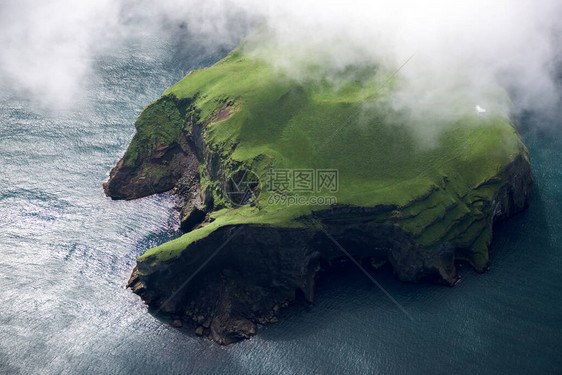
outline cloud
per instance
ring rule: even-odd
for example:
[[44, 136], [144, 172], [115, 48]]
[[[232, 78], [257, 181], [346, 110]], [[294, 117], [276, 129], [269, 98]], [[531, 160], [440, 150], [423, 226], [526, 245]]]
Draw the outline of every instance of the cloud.
[[349, 1], [305, 2], [286, 0], [263, 8], [261, 13], [265, 19], [271, 34], [263, 45], [267, 45], [272, 64], [290, 70], [297, 76], [299, 64], [315, 59], [336, 69], [344, 69], [349, 65], [375, 62], [393, 70], [413, 56], [412, 60], [399, 72], [406, 80], [417, 97], [422, 92], [446, 92], [469, 85], [472, 93], [496, 80], [519, 91], [524, 105], [539, 105], [555, 96], [551, 69], [557, 52], [552, 42], [554, 31], [562, 12], [559, 2], [542, 0], [536, 1], [499, 0], [492, 2], [482, 0], [460, 1], [441, 0]]
[[0, 58], [0, 72], [5, 81], [22, 91], [27, 92], [42, 103], [49, 103], [64, 106], [80, 93], [83, 81], [91, 70], [91, 57], [102, 38], [108, 37], [109, 30], [115, 29], [116, 21], [116, 7], [110, 0], [86, 2], [75, 2], [67, 0], [56, 0], [48, 2], [18, 1], [9, 0], [1, 5], [0, 25], [0, 43], [2, 47]]
[[92, 59], [103, 50], [137, 33], [147, 33], [165, 30], [168, 26], [183, 23], [188, 28], [190, 36], [212, 49], [234, 45], [247, 33], [251, 25], [258, 25], [263, 32], [254, 44], [254, 52], [266, 57], [272, 65], [286, 70], [298, 79], [310, 73], [301, 67], [314, 62], [325, 68], [325, 72], [337, 72], [351, 65], [376, 64], [391, 72], [412, 57], [398, 74], [405, 84], [396, 99], [396, 105], [432, 107], [436, 105], [453, 90], [464, 90], [462, 95], [474, 96], [475, 103], [487, 92], [490, 82], [497, 81], [517, 92], [520, 106], [537, 107], [552, 101], [556, 93], [552, 73], [558, 50], [556, 44], [560, 29], [556, 27], [562, 8], [555, 0], [499, 0], [492, 2], [481, 0], [462, 1], [440, 0], [348, 1], [246, 0], [166, 0], [158, 2], [125, 0], [53, 1], [7, 0], [0, 5], [0, 42], [4, 46], [0, 58], [0, 78], [20, 90], [29, 93], [45, 106], [69, 106], [82, 90], [92, 70]]

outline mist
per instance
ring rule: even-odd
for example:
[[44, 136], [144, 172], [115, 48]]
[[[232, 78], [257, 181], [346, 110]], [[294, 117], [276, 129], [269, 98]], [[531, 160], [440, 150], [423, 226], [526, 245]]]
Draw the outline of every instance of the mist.
[[[498, 83], [515, 96], [518, 110], [555, 108], [559, 99], [555, 77], [559, 55], [560, 30], [556, 24], [562, 13], [562, 5], [552, 0], [448, 1], [444, 0], [346, 1], [330, 1], [186, 0], [165, 0], [157, 4], [147, 1], [117, 0], [86, 1], [54, 0], [49, 2], [9, 0], [0, 4], [0, 39], [3, 49], [0, 59], [0, 83], [30, 97], [38, 107], [72, 107], [79, 99], [95, 70], [93, 66], [96, 56], [132, 38], [163, 30], [173, 38], [181, 28], [187, 29], [190, 37], [209, 50], [232, 48], [245, 37], [247, 52], [264, 59], [273, 66], [300, 80], [337, 77], [339, 72], [356, 65], [374, 65], [399, 78], [399, 88], [393, 98], [393, 106], [421, 113], [432, 111], [445, 118], [452, 114], [451, 94], [503, 113], [514, 109], [493, 101], [498, 96], [493, 83]], [[317, 65], [316, 76], [307, 69], [311, 64]]]

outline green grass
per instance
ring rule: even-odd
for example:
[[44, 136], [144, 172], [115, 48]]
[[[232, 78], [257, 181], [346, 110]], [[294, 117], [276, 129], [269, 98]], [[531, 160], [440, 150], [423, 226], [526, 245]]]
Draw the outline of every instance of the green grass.
[[128, 148], [124, 158], [124, 166], [129, 167], [133, 167], [139, 165], [144, 157], [150, 154], [157, 147], [157, 142], [163, 145], [168, 145], [177, 141], [183, 124], [184, 124], [188, 106], [188, 100], [179, 101], [175, 96], [163, 96], [162, 98], [146, 107], [137, 120], [135, 124], [137, 131]]
[[[239, 48], [214, 66], [193, 72], [164, 92], [163, 97], [145, 109], [137, 122], [138, 132], [127, 151], [124, 163], [132, 163], [152, 149], [157, 138], [162, 143], [175, 141], [189, 116], [196, 113], [200, 123], [209, 123], [203, 136], [209, 150], [221, 155], [220, 167], [225, 175], [239, 168], [247, 168], [264, 177], [269, 168], [335, 169], [339, 170], [339, 192], [333, 193], [339, 204], [369, 207], [386, 204], [398, 206], [393, 215], [399, 226], [421, 237], [423, 243], [430, 244], [445, 236], [453, 237], [483, 215], [476, 210], [471, 214], [473, 201], [492, 198], [494, 186], [484, 186], [474, 192], [474, 188], [484, 181], [491, 179], [525, 147], [506, 116], [493, 113], [480, 117], [470, 111], [475, 103], [456, 99], [450, 106], [463, 109], [455, 120], [423, 117], [393, 108], [390, 99], [397, 80], [373, 67], [351, 67], [339, 80], [315, 79], [297, 81], [281, 71], [277, 71], [258, 58], [247, 57]], [[159, 261], [177, 257], [190, 244], [203, 238], [222, 226], [248, 224], [288, 227], [304, 225], [297, 218], [328, 207], [297, 206], [285, 207], [266, 203], [272, 193], [264, 192], [259, 201], [260, 209], [248, 207], [223, 210], [214, 214], [215, 221], [182, 237], [148, 251], [138, 261]], [[209, 184], [214, 187], [215, 200], [222, 206], [229, 206], [219, 190], [223, 183], [206, 174], [207, 168], [201, 167], [203, 185]], [[210, 123], [226, 99], [236, 102], [236, 112], [226, 120]], [[428, 147], [417, 140], [428, 123], [443, 129]], [[509, 106], [507, 96], [498, 89], [497, 101]], [[411, 203], [430, 192], [429, 198]], [[453, 210], [445, 210], [454, 203], [458, 204]], [[349, 80], [349, 75], [362, 80]]]

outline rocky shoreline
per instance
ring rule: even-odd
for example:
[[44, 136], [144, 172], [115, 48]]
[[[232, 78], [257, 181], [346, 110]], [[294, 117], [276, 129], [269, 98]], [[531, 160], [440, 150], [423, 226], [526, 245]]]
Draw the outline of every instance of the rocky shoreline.
[[[344, 256], [321, 231], [312, 227], [306, 229], [276, 228], [267, 226], [248, 225], [244, 226], [226, 226], [194, 244], [178, 259], [153, 265], [148, 261], [139, 262], [127, 285], [148, 304], [174, 317], [176, 326], [182, 324], [193, 326], [197, 335], [210, 337], [219, 344], [228, 344], [256, 335], [258, 324], [276, 323], [281, 310], [290, 305], [299, 293], [310, 303], [314, 302], [315, 284], [320, 270], [329, 268], [332, 263]], [[452, 286], [458, 279], [455, 262], [467, 261], [479, 272], [484, 272], [489, 263], [476, 264], [467, 250], [444, 243], [436, 250], [427, 254], [416, 242], [415, 237], [394, 225], [366, 223], [356, 224], [328, 224], [324, 227], [361, 263], [377, 265], [388, 262], [399, 280], [407, 282], [435, 282]], [[496, 177], [501, 181], [492, 201], [486, 202], [490, 226], [513, 215], [526, 208], [533, 181], [528, 159], [519, 156]], [[369, 217], [374, 212], [391, 212], [395, 207], [358, 208], [354, 207], [334, 207], [330, 210], [315, 213], [314, 219], [325, 222], [352, 213], [357, 217]], [[208, 255], [228, 241], [228, 246], [215, 256], [187, 285], [183, 285], [187, 278], [199, 268]]]
[[[171, 315], [174, 326], [192, 325], [198, 335], [209, 337], [220, 344], [229, 344], [255, 335], [259, 325], [277, 321], [280, 312], [299, 297], [313, 303], [319, 273], [348, 255], [368, 268], [389, 264], [398, 279], [405, 282], [434, 282], [452, 286], [458, 279], [456, 263], [467, 262], [478, 272], [485, 272], [489, 263], [488, 252], [494, 225], [526, 208], [533, 183], [529, 154], [508, 116], [500, 111], [482, 116], [468, 111], [474, 103], [453, 101], [452, 105], [461, 109], [455, 121], [447, 121], [432, 147], [420, 147], [414, 127], [420, 126], [408, 111], [395, 111], [389, 103], [390, 90], [382, 96], [377, 85], [386, 73], [365, 67], [355, 67], [351, 76], [342, 77], [346, 90], [329, 82], [300, 82], [288, 77], [257, 58], [245, 55], [243, 45], [212, 67], [190, 73], [143, 110], [135, 124], [137, 131], [122, 159], [114, 167], [103, 190], [113, 199], [134, 199], [170, 190], [179, 198], [180, 222], [186, 235], [145, 252], [139, 259], [127, 285], [156, 311]], [[240, 205], [228, 200], [225, 183], [234, 173], [249, 170], [260, 176], [275, 168], [329, 170], [341, 172], [341, 188], [329, 192], [337, 198], [337, 204], [283, 206], [269, 201], [283, 193], [270, 188], [257, 199]], [[489, 92], [501, 109], [509, 106], [508, 95], [494, 85]], [[365, 99], [371, 100], [373, 105], [366, 110]], [[433, 121], [444, 121], [437, 114]], [[338, 136], [326, 138], [327, 132]]]

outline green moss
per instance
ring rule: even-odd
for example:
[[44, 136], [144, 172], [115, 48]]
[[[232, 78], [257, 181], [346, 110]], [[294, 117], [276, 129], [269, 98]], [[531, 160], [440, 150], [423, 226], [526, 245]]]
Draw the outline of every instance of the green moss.
[[182, 127], [186, 120], [186, 113], [190, 100], [181, 101], [172, 96], [164, 96], [145, 108], [137, 120], [135, 124], [137, 131], [126, 152], [124, 158], [124, 166], [129, 167], [133, 167], [139, 165], [146, 156], [151, 154], [156, 148], [158, 143], [161, 145], [168, 145], [177, 141]]
[[[393, 109], [390, 98], [397, 80], [371, 66], [349, 67], [339, 78], [298, 81], [273, 68], [258, 58], [246, 56], [240, 47], [214, 66], [193, 72], [167, 90], [162, 98], [145, 109], [136, 124], [138, 132], [125, 155], [125, 163], [132, 165], [154, 148], [157, 140], [161, 143], [172, 143], [196, 112], [199, 123], [207, 125], [203, 134], [208, 152], [220, 154], [220, 165], [216, 166], [224, 177], [242, 166], [265, 178], [270, 168], [335, 169], [339, 171], [339, 191], [325, 195], [336, 196], [338, 204], [367, 207], [392, 204], [398, 208], [387, 219], [418, 236], [423, 244], [433, 244], [440, 240], [470, 237], [474, 222], [479, 222], [484, 215], [477, 202], [490, 201], [497, 185], [492, 184], [477, 186], [492, 178], [521, 152], [524, 147], [507, 117], [499, 114], [479, 117], [467, 110], [473, 108], [474, 103], [456, 98], [452, 106], [463, 109], [456, 120], [420, 117], [406, 111]], [[215, 222], [149, 251], [138, 261], [159, 261], [176, 257], [190, 244], [203, 238], [222, 226], [243, 224], [272, 225], [285, 227], [302, 226], [298, 218], [330, 207], [324, 206], [286, 206], [267, 203], [272, 192], [264, 192], [259, 201], [259, 209], [252, 207], [232, 208], [215, 213]], [[202, 186], [211, 188], [219, 207], [230, 207], [221, 191], [222, 181], [217, 180], [213, 166], [200, 167]], [[430, 146], [420, 145], [417, 138], [424, 123], [432, 123], [442, 130]], [[230, 117], [222, 121], [212, 122], [227, 99], [236, 103]], [[498, 102], [509, 101], [502, 90], [498, 90]], [[320, 193], [298, 193], [305, 197]]]
[[176, 239], [149, 250], [138, 259], [139, 262], [155, 263], [172, 259], [177, 257], [191, 244], [204, 238], [214, 231], [222, 227], [236, 225], [248, 224], [249, 225], [260, 225], [293, 228], [305, 227], [305, 224], [291, 219], [300, 216], [300, 213], [295, 211], [296, 206], [288, 209], [269, 210], [267, 213], [254, 207], [245, 206], [237, 209], [224, 209], [214, 212], [212, 216], [214, 221], [200, 228], [194, 230]]

